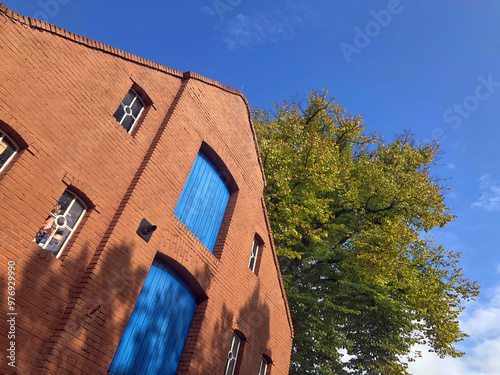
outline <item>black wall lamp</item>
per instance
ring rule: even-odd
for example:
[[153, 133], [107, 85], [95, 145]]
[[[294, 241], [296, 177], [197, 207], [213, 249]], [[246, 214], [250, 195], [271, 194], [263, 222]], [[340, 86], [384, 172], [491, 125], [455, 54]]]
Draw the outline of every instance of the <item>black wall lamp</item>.
[[150, 224], [146, 219], [142, 219], [142, 220], [136, 233], [148, 243], [153, 233], [157, 228], [157, 226], [155, 225]]

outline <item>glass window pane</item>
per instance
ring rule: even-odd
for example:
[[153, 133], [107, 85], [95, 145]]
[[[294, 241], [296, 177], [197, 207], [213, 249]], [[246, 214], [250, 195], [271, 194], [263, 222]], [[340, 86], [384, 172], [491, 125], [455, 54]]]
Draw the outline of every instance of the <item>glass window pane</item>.
[[33, 241], [34, 242], [41, 246], [44, 246], [47, 241], [48, 241], [50, 236], [54, 230], [55, 228], [55, 219], [53, 216], [49, 216], [42, 225], [37, 233], [34, 238]]
[[239, 347], [240, 343], [240, 337], [235, 334], [233, 337], [233, 345], [231, 350], [234, 357], [235, 358], [237, 358], [238, 354]]
[[34, 237], [33, 241], [57, 257], [66, 241], [76, 226], [78, 220], [86, 210], [85, 205], [77, 199], [75, 195], [69, 191], [65, 191], [40, 228]]
[[76, 199], [74, 203], [72, 206], [69, 211], [66, 215], [67, 223], [67, 225], [73, 228], [76, 223], [85, 209], [83, 205], [77, 200]]
[[74, 195], [66, 191], [65, 191], [59, 200], [54, 208], [51, 213], [54, 215], [64, 215], [72, 201], [75, 199]]
[[235, 359], [231, 359], [228, 363], [227, 369], [226, 371], [226, 375], [233, 375], [234, 373]]
[[134, 122], [134, 118], [131, 116], [125, 116], [125, 117], [122, 122], [122, 126], [128, 131], [129, 131]]
[[52, 238], [46, 246], [45, 249], [50, 252], [56, 255], [57, 253], [64, 243], [66, 239], [70, 233], [70, 230], [66, 228], [58, 228]]
[[257, 258], [258, 250], [258, 242], [255, 240], [254, 239], [251, 252], [248, 267], [251, 269], [249, 270], [255, 271], [255, 266]]
[[120, 104], [114, 115], [115, 119], [119, 122], [121, 123], [121, 122], [123, 118], [124, 113], [124, 109], [122, 105]]
[[254, 240], [253, 246], [252, 250], [253, 256], [256, 256], [258, 252], [258, 242]]
[[262, 357], [260, 372], [259, 370], [259, 375], [265, 375], [267, 370], [267, 361], [263, 358]]
[[134, 90], [130, 90], [127, 94], [125, 98], [124, 98], [122, 103], [125, 105], [130, 105], [135, 97], [136, 97], [136, 94], [132, 91]]
[[252, 255], [250, 259], [249, 266], [250, 270], [254, 271], [255, 258]]
[[234, 334], [233, 335], [230, 349], [228, 353], [228, 360], [226, 368], [225, 375], [233, 375], [238, 355], [239, 348], [241, 339], [240, 339], [238, 335]]
[[138, 96], [132, 105], [132, 113], [135, 118], [137, 118], [142, 108], [144, 107], [139, 97]]
[[0, 168], [4, 166], [11, 156], [15, 153], [17, 148], [6, 138], [3, 138], [0, 142]]
[[65, 226], [67, 222], [65, 216], [61, 215], [58, 215], [55, 220], [57, 226], [60, 227]]

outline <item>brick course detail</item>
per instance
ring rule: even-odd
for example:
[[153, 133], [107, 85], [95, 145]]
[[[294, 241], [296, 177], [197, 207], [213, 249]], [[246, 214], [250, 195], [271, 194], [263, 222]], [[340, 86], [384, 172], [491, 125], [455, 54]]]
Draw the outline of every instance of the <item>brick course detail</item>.
[[[220, 375], [224, 373], [230, 343], [235, 330], [246, 336], [239, 368], [239, 375], [258, 374], [262, 355], [272, 359], [268, 375], [288, 374], [293, 334], [293, 329], [263, 199], [265, 180], [248, 104], [240, 92], [192, 72], [183, 73], [72, 33], [44, 22], [17, 14], [0, 3], [0, 130], [19, 146], [19, 151], [0, 173], [0, 243], [2, 332], [7, 332], [7, 265], [10, 260], [16, 262], [16, 368], [10, 367], [5, 359], [10, 340], [4, 335], [0, 336], [1, 374], [106, 374], [153, 260], [158, 257], [180, 273], [200, 299], [177, 372], [181, 374]], [[210, 156], [236, 192], [232, 194], [213, 254], [172, 214], [195, 159], [200, 149]], [[56, 258], [32, 241], [40, 226], [66, 189], [73, 191], [87, 205], [88, 210], [60, 256]], [[132, 85], [140, 87], [152, 102], [130, 134], [112, 116]], [[142, 240], [135, 232], [144, 217], [158, 227], [148, 243]], [[254, 237], [261, 243], [256, 274], [247, 267]]]

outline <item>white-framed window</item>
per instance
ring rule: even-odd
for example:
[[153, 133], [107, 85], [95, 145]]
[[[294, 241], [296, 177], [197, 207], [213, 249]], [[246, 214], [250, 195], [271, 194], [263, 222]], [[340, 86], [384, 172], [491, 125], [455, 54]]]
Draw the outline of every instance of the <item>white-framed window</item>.
[[136, 91], [131, 88], [114, 114], [115, 119], [130, 133], [135, 125], [136, 125], [139, 118], [145, 107], [145, 104]]
[[259, 244], [257, 240], [258, 239], [254, 239], [251, 252], [249, 261], [248, 265], [249, 269], [253, 272], [255, 272], [255, 268], [256, 266], [259, 249]]
[[18, 150], [18, 146], [2, 131], [0, 131], [0, 173], [4, 168], [12, 159]]
[[268, 362], [263, 356], [262, 358], [259, 373], [259, 375], [265, 375], [267, 374]]
[[50, 252], [58, 258], [61, 254], [64, 247], [77, 227], [86, 210], [86, 206], [75, 194], [68, 190], [66, 190], [56, 204], [38, 231], [33, 240], [35, 242], [44, 249]]
[[234, 332], [233, 336], [230, 349], [228, 353], [228, 358], [225, 373], [225, 375], [234, 375], [238, 357], [238, 354], [241, 342], [241, 338], [235, 333]]

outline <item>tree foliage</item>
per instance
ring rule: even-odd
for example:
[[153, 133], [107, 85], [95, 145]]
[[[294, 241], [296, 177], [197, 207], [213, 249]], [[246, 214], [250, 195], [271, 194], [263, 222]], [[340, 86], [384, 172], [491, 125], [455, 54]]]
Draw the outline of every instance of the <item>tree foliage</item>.
[[353, 117], [324, 92], [311, 92], [304, 108], [299, 100], [276, 104], [273, 113], [262, 110], [254, 110], [254, 120], [267, 181], [265, 196], [293, 320], [295, 335], [290, 374], [407, 374], [406, 363], [411, 347], [415, 344], [427, 344], [440, 356], [463, 356], [453, 345], [468, 336], [460, 330], [457, 318], [462, 309], [462, 302], [478, 296], [479, 287], [464, 277], [458, 265], [459, 254], [437, 245], [427, 233], [433, 228], [446, 226], [454, 217], [444, 202], [444, 189], [439, 180], [431, 177], [430, 170], [439, 148], [438, 143], [418, 144], [409, 132], [404, 133], [387, 145], [378, 134], [366, 134], [361, 117]]

